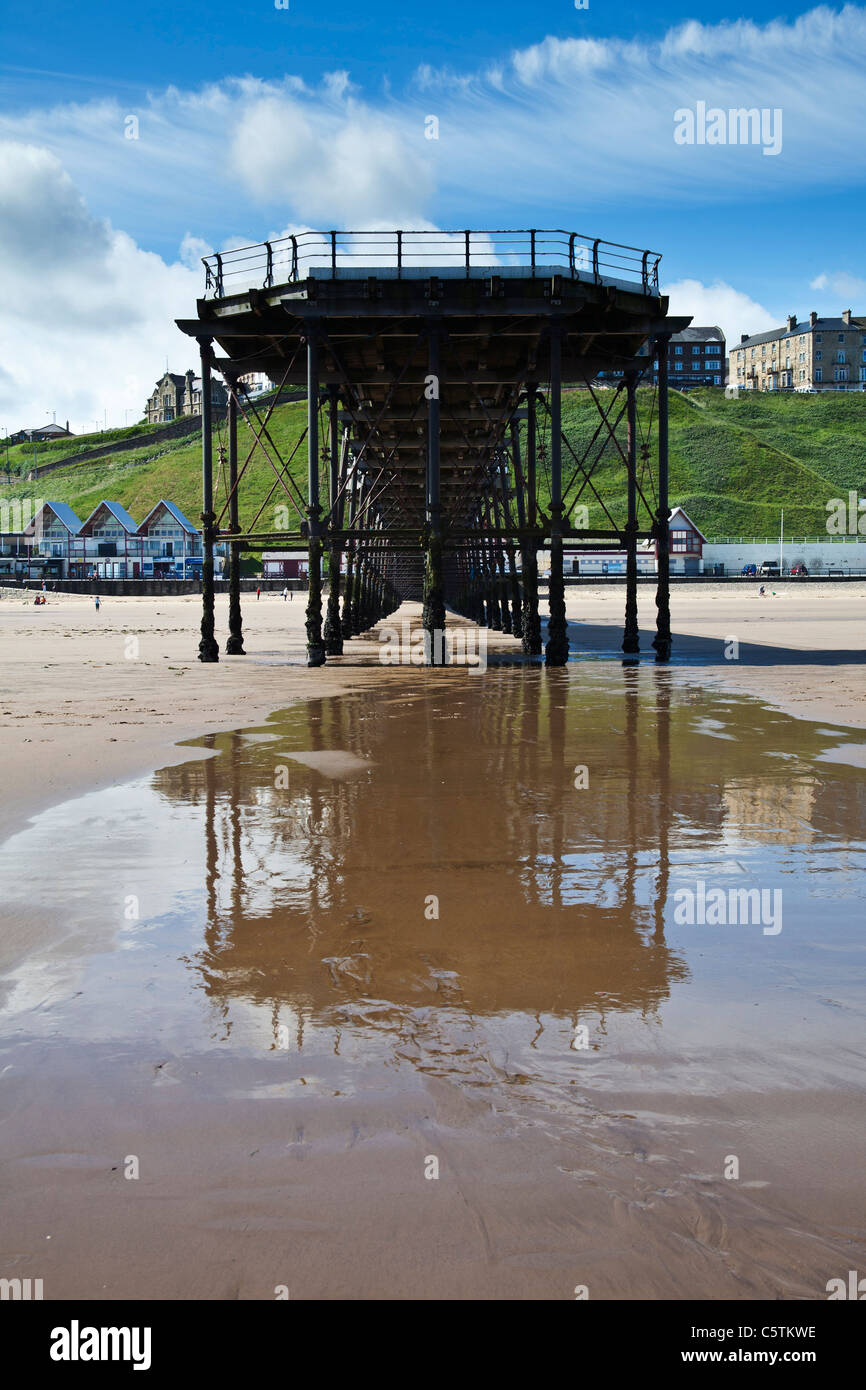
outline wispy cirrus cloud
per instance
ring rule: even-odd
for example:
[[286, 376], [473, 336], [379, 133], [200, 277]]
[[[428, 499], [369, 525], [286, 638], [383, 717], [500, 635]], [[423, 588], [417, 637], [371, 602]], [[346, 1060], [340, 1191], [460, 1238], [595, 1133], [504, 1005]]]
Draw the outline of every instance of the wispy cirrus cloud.
[[[685, 23], [654, 42], [614, 39], [546, 39], [469, 72], [422, 67], [403, 93], [362, 94], [345, 71], [326, 73], [315, 87], [289, 75], [278, 82], [234, 76], [196, 91], [154, 91], [136, 108], [141, 138], [124, 140], [124, 96], [0, 116], [0, 136], [44, 144], [56, 154], [91, 201], [139, 235], [152, 238], [164, 224], [175, 234], [180, 217], [197, 233], [259, 236], [263, 219], [337, 225], [471, 217], [483, 226], [485, 206], [510, 207], [516, 220], [542, 207], [551, 217], [598, 204], [704, 203], [824, 189], [866, 177], [866, 149], [859, 133], [866, 120], [866, 8], [849, 5], [837, 11], [821, 7], [792, 21]], [[754, 146], [683, 146], [674, 143], [674, 112], [700, 102], [718, 108], [779, 108], [783, 114], [783, 152], [770, 162]], [[438, 140], [425, 139], [425, 116], [439, 120]]]

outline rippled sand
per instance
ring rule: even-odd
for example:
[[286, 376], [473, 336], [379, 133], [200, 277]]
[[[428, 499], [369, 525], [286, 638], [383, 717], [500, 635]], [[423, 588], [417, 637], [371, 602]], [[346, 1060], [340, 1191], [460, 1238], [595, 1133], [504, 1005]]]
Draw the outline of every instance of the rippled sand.
[[[270, 1298], [284, 1284], [294, 1298], [570, 1298], [584, 1285], [592, 1298], [824, 1298], [827, 1281], [866, 1261], [860, 1192], [863, 1163], [864, 772], [858, 761], [864, 740], [848, 727], [795, 720], [740, 695], [702, 689], [687, 671], [589, 660], [555, 672], [511, 667], [397, 674], [375, 688], [302, 703], [231, 733], [210, 733], [157, 774], [48, 809], [0, 847], [4, 958], [0, 1149], [5, 1167], [4, 1256], [17, 1275], [44, 1278], [46, 1297]], [[783, 890], [781, 929], [677, 923], [675, 893], [698, 886]]]

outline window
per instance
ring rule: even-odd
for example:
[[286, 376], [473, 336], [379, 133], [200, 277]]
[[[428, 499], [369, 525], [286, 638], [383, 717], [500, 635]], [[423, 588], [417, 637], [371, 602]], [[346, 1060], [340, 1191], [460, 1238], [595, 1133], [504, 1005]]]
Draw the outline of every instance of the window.
[[790, 365], [791, 365], [789, 357], [786, 357], [785, 364], [786, 369], [790, 369]]
[[816, 361], [821, 361], [823, 356], [822, 351], [818, 350], [815, 354]]
[[707, 354], [721, 355], [721, 346], [709, 344], [705, 348], [706, 355]]
[[[721, 375], [714, 375], [714, 383], [717, 387], [721, 385]], [[863, 379], [866, 380], [866, 370], [862, 369], [860, 370], [864, 370], [864, 375]]]
[[674, 348], [675, 355], [683, 355], [683, 349], [681, 345], [676, 345]]
[[836, 367], [834, 370], [834, 381], [839, 382], [846, 382], [849, 378], [848, 367]]
[[688, 532], [681, 530], [671, 531], [671, 550], [674, 552], [684, 552], [688, 550]]
[[700, 345], [692, 345], [692, 352], [693, 356], [701, 354], [701, 349]]
[[683, 363], [678, 361], [675, 365], [675, 371], [683, 371]]
[[800, 370], [799, 377], [800, 381], [803, 381], [805, 378], [805, 372], [804, 370]]
[[837, 336], [837, 341], [841, 343], [844, 343], [844, 333], [840, 332]]
[[815, 371], [815, 381], [820, 383], [823, 379], [823, 371], [821, 367], [817, 367]]
[[844, 350], [838, 350], [836, 354], [836, 362], [843, 365], [846, 361], [846, 356]]
[[816, 343], [821, 343], [822, 341], [822, 335], [817, 333], [815, 339]]
[[862, 382], [866, 382], [866, 366], [861, 366], [859, 369], [859, 380]]

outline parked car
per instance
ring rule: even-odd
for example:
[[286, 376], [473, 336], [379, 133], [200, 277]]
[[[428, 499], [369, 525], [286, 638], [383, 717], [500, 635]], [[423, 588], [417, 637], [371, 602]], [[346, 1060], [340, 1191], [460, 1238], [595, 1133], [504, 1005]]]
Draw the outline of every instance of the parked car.
[[746, 576], [757, 576], [757, 564], [747, 564], [742, 567], [741, 575]]
[[770, 578], [779, 577], [780, 573], [779, 562], [768, 560], [761, 563], [759, 574], [763, 578]]
[[808, 576], [808, 570], [804, 562], [796, 562], [791, 568], [790, 572], [792, 576]]

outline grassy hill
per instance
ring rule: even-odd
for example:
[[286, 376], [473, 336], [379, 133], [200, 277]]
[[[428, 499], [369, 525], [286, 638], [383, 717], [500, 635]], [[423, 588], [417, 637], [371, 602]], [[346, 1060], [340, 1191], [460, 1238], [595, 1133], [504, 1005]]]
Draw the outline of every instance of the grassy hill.
[[[671, 392], [669, 414], [670, 498], [685, 509], [707, 535], [778, 535], [780, 510], [784, 509], [786, 533], [823, 534], [827, 519], [826, 502], [856, 487], [866, 492], [866, 393], [808, 396], [747, 393], [728, 401], [723, 392], [707, 388], [686, 394]], [[627, 511], [624, 469], [615, 445], [609, 439], [592, 477], [614, 518], [623, 520]], [[599, 420], [594, 404], [585, 392], [572, 392], [563, 398], [564, 431], [578, 457], [590, 440]], [[657, 420], [648, 428], [654, 393], [649, 388], [639, 391], [639, 441], [649, 437], [652, 460], [657, 457]], [[604, 524], [602, 508], [585, 492], [580, 500], [588, 503], [591, 526]], [[566, 481], [575, 467], [565, 449], [563, 467]], [[611, 392], [601, 392], [601, 403], [608, 404]], [[625, 431], [621, 426], [617, 436], [625, 448]]]
[[[854, 488], [866, 493], [866, 393], [807, 396], [748, 393], [729, 401], [720, 390], [704, 389], [685, 395], [670, 393], [670, 502], [681, 504], [707, 535], [777, 535], [781, 508], [787, 534], [817, 534], [825, 532], [827, 501]], [[115, 440], [141, 439], [140, 447], [95, 460], [57, 468], [35, 483], [18, 478], [0, 488], [0, 500], [39, 496], [67, 502], [84, 518], [103, 497], [121, 502], [138, 521], [162, 495], [174, 501], [194, 520], [200, 513], [200, 445], [196, 439], [147, 442], [154, 431], [145, 425], [113, 432]], [[276, 507], [288, 503], [280, 484], [267, 501], [276, 479], [270, 464], [257, 448], [246, 471], [241, 497], [241, 524], [250, 525], [261, 505], [260, 529], [274, 527]], [[626, 518], [625, 470], [614, 444], [607, 440], [592, 479], [617, 522]], [[579, 457], [595, 432], [599, 420], [593, 401], [585, 391], [568, 391], [563, 400], [563, 429], [572, 448]], [[306, 405], [292, 401], [275, 409], [269, 430], [280, 456], [285, 459], [297, 444], [306, 423]], [[657, 411], [651, 429], [647, 423], [656, 403], [652, 389], [639, 391], [639, 438], [649, 437], [652, 461], [657, 457]], [[224, 423], [217, 422], [214, 433], [217, 510], [228, 493], [224, 475], [220, 473], [217, 450], [224, 441]], [[32, 468], [33, 446], [23, 445], [9, 450], [11, 470]], [[70, 441], [36, 446], [39, 460], [57, 459], [69, 453]], [[590, 527], [606, 525], [602, 509], [588, 489], [580, 499], [588, 504]], [[302, 445], [289, 471], [305, 493], [306, 453]], [[106, 444], [113, 435], [77, 436], [75, 451]], [[546, 447], [539, 465], [539, 490], [543, 506], [548, 494]], [[240, 463], [244, 462], [251, 440], [242, 424], [239, 433]], [[566, 448], [562, 465], [566, 482], [575, 467]], [[613, 393], [602, 390], [599, 398], [607, 406]], [[624, 420], [617, 436], [625, 447]]]
[[[12, 484], [0, 485], [0, 500], [37, 497], [66, 502], [84, 519], [102, 498], [120, 502], [138, 522], [162, 496], [176, 503], [190, 519], [197, 522], [201, 511], [201, 445], [198, 433], [184, 439], [147, 442], [148, 434], [156, 434], [156, 427], [140, 426], [114, 434], [127, 440], [133, 434], [141, 434], [142, 446], [96, 459], [53, 469], [35, 481], [14, 478]], [[251, 524], [276, 481], [275, 472], [258, 448], [243, 475], [240, 514], [241, 524]], [[288, 459], [306, 425], [306, 406], [302, 402], [280, 405], [273, 413], [268, 429], [280, 459]], [[217, 420], [213, 432], [216, 507], [218, 514], [228, 495], [227, 470], [219, 464], [219, 449], [226, 444], [224, 420]], [[280, 505], [288, 505], [294, 528], [298, 519], [282, 485], [278, 485], [258, 522], [259, 530], [276, 526], [275, 510]], [[33, 446], [25, 444], [9, 449], [11, 469], [33, 469]], [[289, 471], [306, 495], [306, 450], [300, 448]], [[64, 454], [63, 443], [37, 446], [38, 459], [54, 460]], [[76, 451], [104, 445], [106, 434], [75, 437]], [[244, 463], [252, 440], [242, 423], [239, 428], [239, 469]]]

